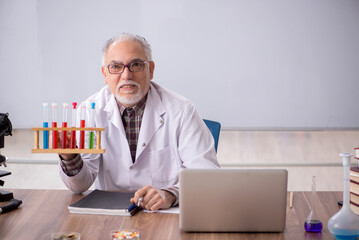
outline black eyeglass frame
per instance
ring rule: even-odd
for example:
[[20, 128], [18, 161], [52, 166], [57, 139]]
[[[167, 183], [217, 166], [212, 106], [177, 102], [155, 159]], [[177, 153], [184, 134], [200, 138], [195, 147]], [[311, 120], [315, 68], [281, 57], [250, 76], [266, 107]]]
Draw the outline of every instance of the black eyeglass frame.
[[[144, 70], [144, 64], [143, 67], [141, 70], [135, 71], [131, 70], [132, 64], [138, 63], [142, 63], [145, 64], [150, 62], [148, 61], [136, 61], [131, 63], [130, 63], [126, 65], [122, 64], [111, 64], [107, 65], [107, 68], [110, 74], [122, 74], [124, 71], [126, 67], [127, 67], [130, 72], [140, 72]], [[115, 73], [111, 72], [110, 67], [115, 65], [119, 65], [123, 66], [123, 70], [121, 72]]]

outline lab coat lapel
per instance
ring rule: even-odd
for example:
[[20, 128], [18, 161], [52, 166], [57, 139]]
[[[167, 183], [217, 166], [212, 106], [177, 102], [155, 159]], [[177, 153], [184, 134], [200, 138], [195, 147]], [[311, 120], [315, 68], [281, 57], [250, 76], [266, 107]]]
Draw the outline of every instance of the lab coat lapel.
[[111, 96], [110, 100], [107, 103], [104, 110], [107, 112], [107, 117], [110, 122], [117, 128], [119, 129], [122, 134], [123, 132], [123, 136], [125, 136], [125, 133], [122, 121], [121, 116], [116, 100], [114, 96]]
[[163, 114], [165, 113], [165, 109], [159, 96], [154, 86], [152, 86], [149, 92], [143, 117], [139, 136], [137, 144], [136, 157], [136, 162], [140, 155], [149, 144], [153, 136], [156, 132], [164, 123]]

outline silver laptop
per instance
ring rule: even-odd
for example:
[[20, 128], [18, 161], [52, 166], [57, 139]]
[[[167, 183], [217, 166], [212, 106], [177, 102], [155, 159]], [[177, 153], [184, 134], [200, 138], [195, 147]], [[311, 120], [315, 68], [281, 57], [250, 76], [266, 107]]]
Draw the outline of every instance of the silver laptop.
[[180, 173], [180, 197], [179, 201], [180, 215], [180, 228], [182, 231], [197, 232], [283, 232], [285, 228], [286, 218], [287, 192], [287, 181], [288, 175], [287, 170], [281, 169], [182, 169]]

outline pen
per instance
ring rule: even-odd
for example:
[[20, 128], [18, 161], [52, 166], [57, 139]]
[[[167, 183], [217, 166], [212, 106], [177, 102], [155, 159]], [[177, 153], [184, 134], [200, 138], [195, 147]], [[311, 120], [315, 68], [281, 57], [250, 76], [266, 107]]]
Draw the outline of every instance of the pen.
[[140, 207], [142, 200], [143, 202], [143, 197], [140, 197], [137, 204], [137, 207]]
[[131, 216], [135, 215], [135, 214], [141, 210], [142, 208], [137, 206], [135, 203], [133, 203], [128, 207], [129, 208], [125, 210], [130, 213]]
[[128, 207], [129, 208], [125, 210], [130, 213], [131, 216], [135, 215], [138, 212], [143, 208], [141, 207], [140, 206], [141, 202], [143, 201], [143, 197], [140, 197], [137, 203], [138, 204], [133, 203]]

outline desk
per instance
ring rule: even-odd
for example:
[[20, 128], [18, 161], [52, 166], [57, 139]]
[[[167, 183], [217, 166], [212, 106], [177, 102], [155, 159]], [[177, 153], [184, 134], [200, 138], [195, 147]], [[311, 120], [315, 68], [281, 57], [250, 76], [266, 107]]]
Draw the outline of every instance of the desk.
[[268, 239], [285, 240], [317, 239], [328, 240], [335, 239], [330, 233], [327, 228], [328, 221], [332, 215], [340, 209], [336, 202], [342, 199], [342, 192], [316, 192], [321, 202], [316, 209], [320, 218], [323, 223], [323, 230], [321, 234], [307, 234], [304, 229], [303, 225], [309, 211], [310, 196], [311, 192], [294, 192], [293, 203], [293, 208], [289, 209], [289, 193], [288, 196], [286, 230], [282, 233], [187, 233], [179, 231], [179, 215], [175, 214], [145, 213], [141, 212], [132, 217], [76, 214], [70, 214], [67, 208], [68, 205], [82, 198], [85, 195], [75, 195], [66, 190], [25, 190], [17, 189], [11, 190], [16, 198], [23, 201], [21, 208], [5, 214], [0, 214], [0, 238], [3, 240], [43, 240], [41, 239], [49, 240], [51, 233], [62, 231], [75, 231], [81, 233], [81, 240], [105, 240], [110, 239], [110, 231], [117, 229], [136, 229], [140, 231], [140, 240], [174, 240], [178, 239], [205, 240], [209, 239], [213, 240], [220, 239], [250, 239], [263, 240]]

